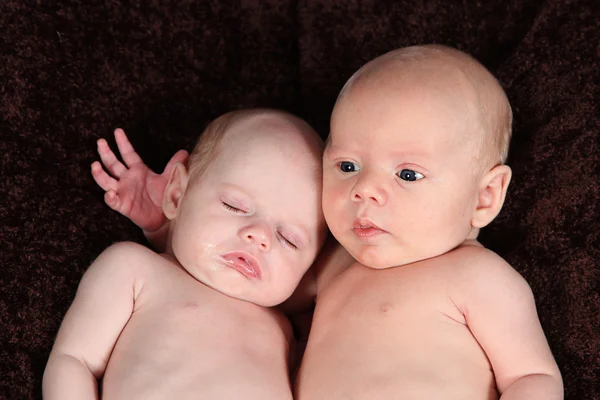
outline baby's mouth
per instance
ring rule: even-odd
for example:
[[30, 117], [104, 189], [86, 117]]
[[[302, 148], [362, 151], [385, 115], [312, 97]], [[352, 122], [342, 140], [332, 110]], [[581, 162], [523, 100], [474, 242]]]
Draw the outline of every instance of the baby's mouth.
[[387, 232], [380, 228], [372, 222], [368, 220], [364, 219], [357, 219], [354, 223], [352, 229], [355, 235], [361, 238], [368, 238], [382, 234]]
[[240, 251], [236, 251], [225, 254], [221, 257], [227, 265], [236, 270], [246, 277], [250, 279], [261, 279], [261, 270], [260, 265], [257, 259], [248, 253]]

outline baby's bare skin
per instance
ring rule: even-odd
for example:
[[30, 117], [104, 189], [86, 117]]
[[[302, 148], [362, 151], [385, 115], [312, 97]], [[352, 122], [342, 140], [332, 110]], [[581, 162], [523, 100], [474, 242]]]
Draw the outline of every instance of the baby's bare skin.
[[507, 262], [475, 241], [481, 229], [493, 221], [502, 207], [513, 172], [504, 164], [511, 130], [510, 104], [498, 81], [481, 65], [461, 52], [438, 46], [414, 47], [390, 52], [366, 64], [348, 81], [337, 100], [331, 117], [330, 134], [323, 156], [323, 210], [330, 232], [356, 261], [338, 251], [316, 269], [316, 309], [296, 388], [299, 400], [383, 399], [504, 400], [563, 399], [562, 380], [538, 319], [531, 289], [520, 275]]
[[[103, 379], [103, 398], [114, 400], [157, 399], [173, 398], [178, 399], [292, 399], [288, 374], [288, 353], [291, 330], [287, 319], [272, 309], [229, 297], [210, 288], [195, 279], [168, 256], [161, 256], [135, 243], [121, 243], [106, 257], [91, 267], [74, 305], [65, 319], [63, 335], [58, 337], [55, 351], [60, 352], [61, 342], [71, 333], [80, 335], [79, 346], [93, 348], [82, 352], [99, 355], [101, 360], [111, 355]], [[97, 312], [115, 315], [111, 323], [126, 322], [114, 350], [101, 346], [111, 340], [111, 334], [105, 335], [98, 326], [90, 325], [85, 333], [80, 326], [77, 332], [70, 331], [68, 321], [80, 318], [78, 306], [102, 292], [110, 293], [104, 304], [97, 305]], [[138, 262], [124, 263], [132, 258]], [[95, 363], [93, 356], [86, 362]]]
[[[497, 261], [493, 254], [473, 241], [468, 245], [438, 257], [403, 266], [381, 270], [370, 269], [355, 262], [336, 276], [332, 276], [321, 282], [310, 336], [297, 381], [297, 399], [304, 399], [458, 399], [497, 399], [496, 383], [489, 360], [467, 325], [465, 316], [470, 305], [471, 294], [467, 289], [476, 281], [488, 280], [493, 285], [495, 277], [507, 274], [518, 280], [517, 274], [491, 263], [486, 266], [485, 259]], [[530, 349], [533, 355], [548, 352], [542, 339], [540, 349]], [[541, 328], [531, 334], [540, 336]], [[527, 366], [514, 366], [515, 371]]]
[[287, 319], [273, 310], [226, 296], [200, 283], [170, 259], [148, 252], [148, 263], [136, 266], [134, 279], [143, 281], [143, 287], [136, 299], [134, 311], [113, 352], [104, 377], [104, 395], [109, 399], [222, 398], [277, 399], [291, 398], [287, 370], [288, 349], [291, 332]]
[[[283, 315], [271, 308], [290, 296], [313, 261], [326, 233], [320, 201], [320, 167], [321, 139], [306, 123], [288, 114], [274, 110], [236, 110], [218, 118], [209, 125], [193, 152], [188, 166], [174, 162], [167, 185], [158, 182], [165, 176], [153, 176], [141, 162], [123, 135], [119, 146], [130, 169], [116, 162], [112, 152], [101, 157], [114, 178], [96, 170], [95, 178], [107, 192], [107, 202], [127, 215], [140, 217], [145, 226], [152, 226], [155, 214], [145, 211], [143, 205], [155, 207], [155, 199], [150, 194], [150, 186], [163, 192], [162, 209], [169, 222], [163, 255], [133, 243], [119, 243], [104, 251], [85, 273], [73, 302], [60, 328], [44, 374], [43, 391], [45, 399], [75, 400], [98, 399], [97, 381], [102, 380], [102, 396], [107, 399], [291, 399], [289, 354], [292, 335], [290, 323]], [[152, 176], [138, 185], [139, 176]], [[138, 196], [146, 190], [148, 196]]]

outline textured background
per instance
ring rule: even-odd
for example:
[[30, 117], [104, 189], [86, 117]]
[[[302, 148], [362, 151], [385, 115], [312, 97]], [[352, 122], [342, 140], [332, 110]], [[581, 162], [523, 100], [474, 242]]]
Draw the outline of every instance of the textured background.
[[515, 112], [514, 138], [509, 161], [515, 172], [504, 211], [482, 236], [482, 241], [509, 261], [528, 280], [536, 296], [540, 317], [565, 381], [566, 399], [598, 399], [600, 324], [599, 272], [600, 122], [599, 96], [600, 66], [600, 9], [596, 0], [382, 1], [333, 0], [287, 1], [236, 1], [0, 0], [0, 399], [31, 399], [41, 397], [41, 379], [54, 336], [86, 267], [106, 247], [117, 240], [143, 241], [143, 236], [130, 222], [103, 204], [103, 193], [92, 180], [89, 165], [96, 159], [95, 142], [98, 137], [111, 137], [114, 127], [124, 127], [144, 159], [158, 171], [178, 148], [190, 148], [210, 118], [237, 107], [268, 106], [286, 109], [307, 119], [325, 136], [328, 131], [328, 117], [336, 96], [346, 79], [364, 62], [393, 48], [420, 43], [444, 43], [471, 53], [499, 77], [507, 91]]

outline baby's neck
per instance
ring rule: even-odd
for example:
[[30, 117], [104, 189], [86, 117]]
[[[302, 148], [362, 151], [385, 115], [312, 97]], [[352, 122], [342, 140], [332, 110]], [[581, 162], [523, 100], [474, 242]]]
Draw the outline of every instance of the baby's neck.
[[466, 240], [464, 241], [475, 240], [476, 240], [479, 234], [480, 230], [480, 228], [478, 228], [472, 227], [471, 230], [467, 236]]
[[467, 238], [464, 242], [460, 244], [457, 248], [468, 246], [484, 247], [480, 242], [475, 239], [471, 239]]

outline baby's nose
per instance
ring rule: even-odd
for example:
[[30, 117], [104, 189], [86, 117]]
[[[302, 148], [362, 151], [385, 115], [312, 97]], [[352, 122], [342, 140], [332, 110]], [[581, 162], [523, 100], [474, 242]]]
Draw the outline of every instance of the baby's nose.
[[271, 248], [271, 237], [270, 232], [268, 228], [265, 224], [260, 223], [256, 223], [246, 227], [242, 229], [241, 234], [242, 238], [247, 242], [252, 243], [258, 247], [262, 251], [269, 251]]
[[382, 206], [386, 204], [387, 200], [387, 196], [383, 187], [373, 180], [365, 179], [360, 179], [355, 185], [352, 190], [350, 194], [351, 200], [355, 202], [368, 202], [377, 205]]

